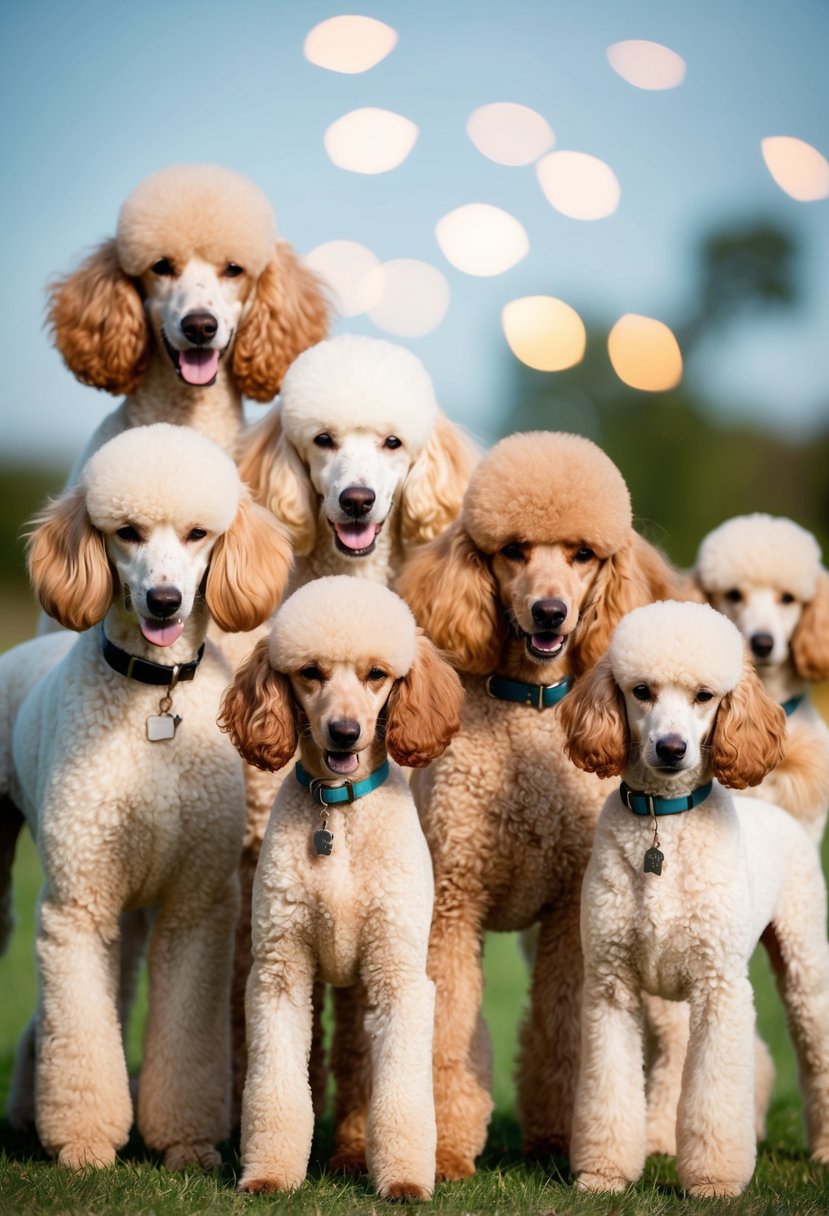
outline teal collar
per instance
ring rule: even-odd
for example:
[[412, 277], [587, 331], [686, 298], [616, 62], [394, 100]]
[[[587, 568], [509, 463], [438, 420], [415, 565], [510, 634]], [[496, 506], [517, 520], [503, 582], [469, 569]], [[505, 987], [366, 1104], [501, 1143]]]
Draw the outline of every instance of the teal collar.
[[784, 711], [787, 717], [791, 716], [799, 707], [805, 699], [805, 694], [801, 694], [801, 695], [793, 697], [782, 703], [781, 707]]
[[633, 791], [623, 780], [619, 792], [623, 804], [636, 815], [661, 816], [681, 813], [695, 807], [707, 799], [712, 791], [713, 782], [709, 781], [689, 794], [681, 797], [669, 798]]
[[298, 761], [295, 767], [295, 775], [300, 784], [310, 789], [313, 798], [322, 806], [351, 803], [371, 792], [385, 782], [390, 772], [388, 758], [366, 778], [357, 782], [345, 781], [342, 785], [332, 786], [324, 784], [325, 779], [313, 778]]
[[572, 686], [572, 679], [567, 677], [553, 685], [546, 686], [522, 682], [498, 675], [491, 675], [487, 678], [485, 687], [489, 696], [499, 700], [528, 705], [540, 710], [553, 706], [562, 700]]

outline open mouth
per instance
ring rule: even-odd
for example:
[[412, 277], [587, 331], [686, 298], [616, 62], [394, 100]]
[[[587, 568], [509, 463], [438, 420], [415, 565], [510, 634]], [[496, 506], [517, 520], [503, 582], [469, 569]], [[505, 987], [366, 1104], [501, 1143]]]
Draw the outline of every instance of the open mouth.
[[139, 625], [142, 635], [153, 645], [161, 647], [168, 647], [178, 640], [184, 630], [184, 622], [180, 617], [163, 619], [151, 618], [140, 620]]
[[340, 552], [352, 557], [360, 557], [368, 555], [374, 550], [377, 537], [382, 529], [382, 524], [358, 522], [337, 523], [329, 520], [334, 533], [335, 545]]
[[180, 351], [173, 347], [162, 328], [162, 335], [167, 352], [179, 377], [190, 386], [209, 386], [216, 382], [219, 363], [224, 351], [205, 347], [189, 347]]
[[350, 752], [329, 750], [324, 752], [324, 760], [326, 765], [333, 774], [340, 776], [348, 776], [356, 772], [359, 765], [359, 756], [357, 752]]
[[522, 632], [526, 650], [529, 656], [544, 661], [549, 661], [560, 656], [566, 646], [569, 635], [548, 631], [531, 634]]

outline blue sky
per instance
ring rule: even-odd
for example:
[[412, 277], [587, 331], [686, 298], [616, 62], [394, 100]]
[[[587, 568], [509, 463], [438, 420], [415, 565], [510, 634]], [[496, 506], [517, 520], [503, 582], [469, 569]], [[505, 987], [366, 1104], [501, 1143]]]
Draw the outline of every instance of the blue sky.
[[[364, 242], [382, 259], [417, 257], [438, 266], [452, 289], [449, 310], [437, 331], [405, 341], [428, 366], [445, 409], [484, 439], [490, 437], [510, 386], [513, 360], [500, 327], [501, 308], [512, 298], [546, 292], [609, 324], [631, 311], [678, 324], [691, 298], [692, 251], [701, 234], [723, 220], [775, 219], [793, 230], [805, 248], [802, 307], [738, 324], [707, 345], [692, 372], [727, 417], [751, 417], [788, 434], [805, 434], [829, 406], [829, 202], [796, 203], [773, 182], [759, 152], [764, 135], [793, 135], [829, 154], [829, 101], [826, 79], [829, 7], [824, 0], [685, 0], [534, 0], [348, 4], [267, 0], [140, 0], [7, 0], [0, 15], [0, 82], [3, 215], [0, 338], [4, 370], [1, 435], [5, 451], [72, 461], [113, 400], [73, 381], [43, 330], [45, 284], [114, 230], [119, 204], [141, 177], [172, 162], [220, 162], [253, 178], [273, 200], [281, 231], [301, 253], [333, 238]], [[532, 166], [510, 169], [487, 160], [470, 143], [464, 128], [472, 109], [492, 101], [516, 101], [540, 111], [555, 130], [558, 147], [586, 151], [610, 164], [621, 184], [621, 205], [609, 219], [584, 223], [556, 213], [542, 195]], [[436, 243], [434, 225], [443, 214], [469, 201], [493, 203], [519, 218], [529, 236], [530, 254], [510, 270], [492, 278], [469, 277], [448, 264]], [[395, 110], [417, 123], [421, 135], [405, 163], [389, 173], [366, 177], [334, 167], [322, 146], [325, 128], [348, 110], [369, 105]], [[318, 21], [350, 11], [380, 18], [399, 32], [393, 53], [365, 75], [347, 76], [317, 68], [303, 58], [303, 38]], [[663, 42], [687, 61], [686, 81], [677, 89], [652, 93], [633, 88], [612, 71], [605, 56], [608, 45], [631, 37]], [[379, 334], [370, 319], [352, 318], [339, 328]]]

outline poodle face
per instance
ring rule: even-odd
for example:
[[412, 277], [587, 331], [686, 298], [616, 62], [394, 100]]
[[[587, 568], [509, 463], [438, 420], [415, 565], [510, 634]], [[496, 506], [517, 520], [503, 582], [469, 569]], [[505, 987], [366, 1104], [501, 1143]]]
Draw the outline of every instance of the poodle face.
[[708, 774], [709, 764], [707, 745], [722, 698], [705, 686], [686, 682], [666, 682], [662, 684], [634, 677], [633, 683], [629, 679], [621, 689], [624, 699], [629, 735], [629, 770], [641, 772], [641, 785], [650, 785], [645, 775], [657, 774], [662, 782], [674, 774], [690, 775], [694, 780], [703, 780]]
[[538, 544], [515, 542], [504, 547], [490, 559], [499, 597], [514, 631], [522, 642], [527, 658], [540, 665], [559, 658], [570, 645], [579, 622], [581, 609], [586, 601], [602, 563], [588, 546], [574, 543]]
[[294, 697], [307, 722], [307, 728], [325, 770], [332, 776], [359, 780], [376, 768], [385, 749], [378, 735], [378, 722], [395, 679], [383, 661], [366, 658], [353, 662], [334, 662], [327, 660], [306, 663], [298, 670], [289, 674]]
[[804, 605], [792, 593], [743, 582], [724, 592], [712, 592], [709, 597], [713, 606], [734, 622], [749, 645], [754, 663], [759, 668], [779, 666], [789, 660], [791, 640], [803, 614]]

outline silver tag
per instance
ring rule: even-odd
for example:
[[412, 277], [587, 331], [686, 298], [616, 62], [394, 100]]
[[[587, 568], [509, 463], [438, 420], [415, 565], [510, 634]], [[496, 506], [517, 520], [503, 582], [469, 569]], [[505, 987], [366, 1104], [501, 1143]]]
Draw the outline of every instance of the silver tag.
[[181, 721], [180, 716], [167, 713], [161, 713], [156, 715], [149, 715], [146, 721], [147, 739], [152, 742], [168, 740], [175, 736], [176, 730]]
[[661, 875], [664, 855], [655, 845], [647, 850], [644, 857], [644, 872], [657, 875]]
[[314, 843], [315, 851], [318, 856], [326, 856], [331, 855], [333, 842], [333, 834], [324, 827], [314, 833]]

